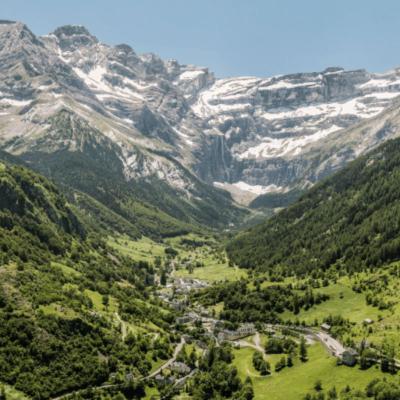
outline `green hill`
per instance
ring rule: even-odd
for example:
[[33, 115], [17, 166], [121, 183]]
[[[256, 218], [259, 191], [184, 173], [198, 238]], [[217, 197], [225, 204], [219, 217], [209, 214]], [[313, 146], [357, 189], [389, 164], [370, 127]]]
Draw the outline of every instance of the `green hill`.
[[[149, 299], [149, 294], [154, 286], [154, 267], [145, 261], [136, 262], [108, 246], [73, 210], [59, 190], [46, 179], [19, 165], [13, 164], [13, 158], [2, 157], [0, 164], [0, 380], [34, 399], [46, 399], [81, 388], [100, 385], [112, 378], [123, 383], [127, 372], [138, 378], [148, 374], [154, 363], [158, 364], [171, 355], [174, 337], [166, 332], [172, 317], [169, 311], [161, 308], [157, 303]], [[144, 391], [141, 385], [133, 385], [130, 390]]]
[[60, 195], [55, 186], [45, 179], [20, 166], [0, 162], [0, 243], [2, 251], [3, 262], [10, 258], [17, 258], [24, 261], [31, 260], [39, 261], [45, 254], [63, 254], [70, 249], [73, 238], [81, 239], [85, 237], [85, 229], [76, 216], [67, 205], [65, 199]]
[[228, 253], [231, 260], [243, 267], [255, 267], [265, 270], [277, 268], [286, 273], [304, 273], [311, 270], [328, 268], [333, 265], [350, 271], [379, 266], [383, 264], [400, 258], [400, 140], [391, 140], [367, 155], [359, 158], [338, 173], [318, 184], [292, 205], [269, 220], [238, 235], [228, 245]]

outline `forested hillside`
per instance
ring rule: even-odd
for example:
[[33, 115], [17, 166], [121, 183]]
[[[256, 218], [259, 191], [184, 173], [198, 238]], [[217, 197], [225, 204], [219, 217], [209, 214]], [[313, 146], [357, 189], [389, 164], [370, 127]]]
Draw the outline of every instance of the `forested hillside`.
[[228, 252], [231, 260], [243, 267], [250, 268], [254, 267], [266, 270], [277, 267], [286, 273], [304, 274], [308, 271], [316, 269], [326, 269], [333, 265], [350, 270], [360, 270], [367, 267], [376, 267], [400, 257], [400, 140], [391, 140], [367, 155], [356, 160], [340, 172], [322, 182], [301, 197], [296, 203], [269, 220], [240, 234], [229, 243]]
[[[111, 248], [76, 216], [59, 190], [46, 179], [21, 166], [11, 164], [10, 160], [0, 162], [0, 347], [0, 381], [9, 384], [35, 399], [44, 399], [77, 389], [101, 384], [114, 376], [114, 381], [124, 382], [127, 372], [139, 377], [149, 373], [153, 361], [170, 356], [170, 341], [176, 339], [164, 331], [171, 319], [170, 313], [148, 300], [148, 292], [154, 284], [154, 267], [146, 262], [134, 262]], [[121, 334], [121, 324], [137, 329], [135, 336], [126, 332], [124, 338]], [[155, 325], [158, 333], [153, 335], [145, 327]], [[144, 391], [139, 384], [134, 384], [129, 390]]]
[[58, 192], [54, 185], [43, 178], [19, 166], [0, 162], [0, 233], [3, 261], [18, 259], [24, 261], [30, 260], [41, 261], [49, 255], [63, 254], [71, 248], [73, 238], [80, 239], [85, 236], [85, 229], [67, 205], [65, 200]]

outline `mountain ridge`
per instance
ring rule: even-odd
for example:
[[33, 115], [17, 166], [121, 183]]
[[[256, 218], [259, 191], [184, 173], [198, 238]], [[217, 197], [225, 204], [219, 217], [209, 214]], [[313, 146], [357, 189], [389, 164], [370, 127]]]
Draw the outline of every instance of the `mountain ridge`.
[[[114, 155], [122, 161], [126, 181], [158, 181], [176, 193], [176, 197], [192, 203], [192, 208], [215, 208], [207, 199], [206, 192], [217, 199], [219, 191], [212, 187], [229, 191], [237, 203], [265, 206], [263, 200], [253, 202], [257, 196], [274, 194], [286, 204], [287, 193], [298, 193], [317, 182], [320, 178], [335, 172], [348, 162], [389, 138], [397, 136], [397, 119], [387, 134], [375, 137], [374, 121], [382, 119], [400, 94], [400, 69], [377, 75], [363, 70], [346, 71], [339, 67], [328, 68], [321, 72], [299, 73], [259, 79], [258, 77], [216, 78], [207, 68], [180, 64], [176, 60], [164, 60], [153, 54], [138, 54], [126, 43], [112, 47], [101, 42], [83, 26], [64, 25], [48, 35], [37, 38], [24, 24], [8, 22], [0, 24], [0, 58], [7, 61], [1, 64], [0, 72], [4, 82], [0, 85], [0, 145], [3, 150], [18, 155], [30, 152], [35, 143], [45, 137], [48, 118], [67, 108], [115, 144]], [[220, 226], [239, 222], [235, 215], [240, 214], [234, 203], [225, 205], [232, 210], [217, 223]], [[371, 127], [361, 129], [350, 138], [344, 132], [352, 131], [365, 123]], [[200, 205], [193, 205], [193, 199], [200, 198]], [[367, 129], [372, 132], [366, 136], [361, 130]], [[198, 179], [207, 185], [199, 187]]]

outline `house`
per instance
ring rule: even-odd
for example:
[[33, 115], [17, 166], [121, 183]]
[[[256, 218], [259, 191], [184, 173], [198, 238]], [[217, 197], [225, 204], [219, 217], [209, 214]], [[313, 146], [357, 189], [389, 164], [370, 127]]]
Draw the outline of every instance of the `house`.
[[369, 325], [373, 323], [373, 320], [369, 318], [367, 318], [363, 320], [364, 325]]
[[331, 325], [327, 324], [328, 323], [324, 323], [321, 325], [321, 329], [326, 332], [329, 332], [331, 329]]
[[190, 316], [186, 315], [179, 317], [176, 318], [176, 323], [180, 325], [183, 324], [185, 324], [191, 321], [191, 320]]
[[209, 322], [210, 330], [215, 331], [217, 329], [221, 329], [224, 325], [223, 321], [217, 320], [218, 319], [213, 319], [209, 318], [207, 322]]
[[345, 365], [350, 366], [354, 366], [356, 363], [358, 354], [356, 350], [349, 348], [347, 348], [342, 354], [341, 356], [342, 362]]
[[203, 350], [207, 350], [208, 348], [208, 344], [206, 342], [199, 340], [198, 341], [197, 339], [196, 344], [199, 348]]
[[172, 376], [163, 376], [162, 374], [158, 374], [155, 376], [155, 380], [157, 384], [161, 385], [172, 384], [175, 382], [175, 378]]
[[190, 320], [194, 322], [201, 320], [201, 317], [195, 312], [190, 312], [188, 314], [187, 312], [187, 316], [191, 319]]
[[211, 314], [210, 311], [204, 308], [200, 308], [199, 312], [202, 317], [210, 317]]
[[252, 335], [256, 333], [256, 330], [254, 324], [250, 323], [248, 323], [240, 326], [237, 330], [238, 334], [242, 336], [242, 337]]
[[248, 324], [244, 324], [237, 329], [236, 331], [226, 330], [222, 330], [222, 331], [218, 333], [218, 341], [227, 341], [225, 340], [231, 341], [235, 340], [254, 334], [256, 331], [254, 326], [255, 325], [250, 323]]
[[265, 333], [272, 335], [276, 333], [276, 329], [271, 326], [267, 325], [264, 329]]
[[125, 376], [125, 381], [128, 382], [132, 382], [134, 379], [134, 377], [132, 373], [127, 373]]
[[185, 375], [191, 372], [191, 368], [184, 363], [182, 362], [173, 362], [171, 365], [170, 369], [175, 372], [182, 375]]
[[218, 341], [221, 342], [229, 340], [234, 340], [238, 338], [235, 331], [225, 330], [223, 330], [219, 332], [217, 336]]
[[184, 324], [190, 322], [195, 322], [201, 319], [198, 314], [193, 312], [189, 312], [183, 316], [176, 319], [176, 323], [179, 324]]
[[185, 301], [177, 300], [172, 300], [169, 304], [174, 310], [179, 311], [183, 310], [186, 306], [186, 302]]
[[187, 344], [191, 344], [192, 342], [192, 338], [191, 336], [187, 334], [183, 334], [182, 337], [185, 341]]

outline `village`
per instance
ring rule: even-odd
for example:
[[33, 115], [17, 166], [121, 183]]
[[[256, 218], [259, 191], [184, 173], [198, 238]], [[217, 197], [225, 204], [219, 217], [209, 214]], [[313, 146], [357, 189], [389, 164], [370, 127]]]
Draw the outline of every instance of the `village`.
[[[323, 322], [319, 329], [296, 325], [262, 324], [247, 323], [240, 324], [236, 329], [226, 329], [226, 321], [217, 318], [210, 310], [198, 305], [190, 303], [190, 292], [194, 290], [200, 290], [209, 286], [206, 282], [190, 278], [176, 278], [172, 277], [166, 287], [158, 292], [158, 297], [177, 312], [175, 323], [176, 330], [182, 334], [182, 339], [185, 343], [194, 345], [205, 353], [211, 340], [217, 347], [226, 342], [230, 343], [234, 348], [252, 347], [266, 356], [266, 350], [259, 344], [260, 333], [272, 338], [282, 339], [286, 335], [292, 335], [298, 341], [299, 336], [303, 336], [309, 344], [318, 340], [323, 345], [329, 354], [337, 358], [339, 364], [351, 367], [358, 363], [359, 353], [356, 349], [345, 347], [330, 334], [331, 326]], [[182, 362], [174, 361], [168, 365], [163, 366], [154, 377], [157, 384], [162, 385], [168, 384], [177, 387], [182, 387], [188, 378], [196, 373], [196, 367], [188, 365]], [[243, 339], [254, 337], [254, 344]], [[365, 324], [371, 323], [365, 320]]]

